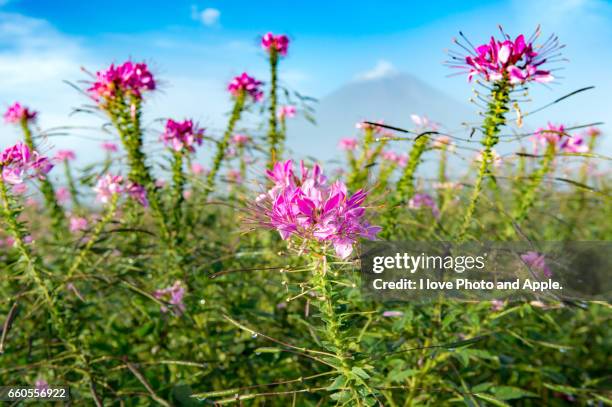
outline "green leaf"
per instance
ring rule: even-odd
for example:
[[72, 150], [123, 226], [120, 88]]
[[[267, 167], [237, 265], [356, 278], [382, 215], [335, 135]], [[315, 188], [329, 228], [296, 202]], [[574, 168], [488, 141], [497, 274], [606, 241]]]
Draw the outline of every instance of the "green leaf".
[[399, 370], [393, 371], [389, 374], [388, 378], [393, 382], [401, 382], [405, 380], [407, 378], [413, 376], [417, 373], [418, 373], [418, 370], [414, 369], [407, 369], [403, 370]]
[[468, 367], [469, 365], [469, 359], [468, 355], [460, 351], [458, 352], [453, 353], [453, 354], [454, 357], [459, 360], [463, 367]]
[[339, 392], [333, 393], [330, 397], [330, 398], [339, 402], [348, 402], [351, 398], [351, 393], [348, 391], [341, 391]]
[[346, 381], [346, 377], [344, 375], [340, 375], [333, 381], [331, 385], [326, 388], [326, 390], [330, 391], [337, 390], [341, 388], [345, 385]]
[[521, 398], [526, 397], [537, 397], [536, 394], [519, 388], [510, 386], [495, 386], [492, 391], [497, 399], [502, 400], [508, 400]]
[[484, 393], [475, 393], [474, 396], [480, 399], [488, 402], [496, 406], [503, 407], [510, 407], [510, 405], [500, 400], [499, 400], [492, 396]]
[[187, 385], [177, 385], [172, 388], [171, 393], [173, 399], [181, 406], [188, 407], [198, 406], [201, 404], [192, 397], [193, 393], [191, 388]]
[[545, 387], [558, 392], [570, 395], [574, 395], [580, 392], [580, 390], [569, 386], [555, 384], [543, 383]]
[[498, 356], [494, 355], [493, 355], [489, 352], [485, 350], [479, 349], [463, 349], [461, 352], [467, 355], [472, 356], [479, 359], [484, 359], [495, 360], [495, 361], [499, 360]]
[[485, 392], [486, 391], [493, 386], [493, 383], [489, 382], [484, 382], [472, 387], [472, 389], [471, 387], [472, 392], [477, 393]]
[[370, 377], [370, 376], [366, 371], [359, 367], [353, 367], [352, 370], [352, 372], [358, 376], [363, 379], [369, 379]]
[[154, 330], [155, 324], [151, 322], [146, 324], [145, 324], [139, 328], [135, 331], [135, 335], [139, 337], [144, 337], [151, 333]]

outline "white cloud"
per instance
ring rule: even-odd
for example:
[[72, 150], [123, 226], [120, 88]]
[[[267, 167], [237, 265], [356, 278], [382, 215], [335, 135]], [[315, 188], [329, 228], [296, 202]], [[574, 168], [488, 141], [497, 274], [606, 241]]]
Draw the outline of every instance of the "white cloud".
[[192, 6], [192, 18], [197, 21], [199, 21], [203, 24], [210, 27], [218, 25], [221, 14], [220, 10], [213, 8], [206, 8], [200, 11], [196, 6]]
[[[84, 65], [97, 66], [92, 63], [92, 59], [77, 39], [65, 35], [59, 32], [45, 20], [29, 17], [15, 13], [0, 13], [0, 90], [0, 111], [4, 110], [9, 104], [18, 101], [39, 112], [37, 126], [44, 130], [59, 126], [68, 126], [72, 128], [69, 132], [74, 136], [57, 135], [41, 145], [43, 152], [53, 148], [74, 148], [75, 142], [74, 134], [87, 135], [83, 132], [74, 126], [99, 125], [86, 115], [69, 116], [72, 107], [76, 107], [88, 102], [77, 91], [69, 87], [63, 80], [77, 81], [85, 77], [79, 68]], [[1, 125], [0, 148], [16, 141], [20, 133], [11, 126]], [[98, 150], [96, 141], [90, 143], [80, 138], [77, 151], [85, 157]]]
[[369, 70], [356, 75], [356, 79], [364, 81], [379, 79], [385, 77], [392, 76], [398, 72], [395, 66], [390, 62], [386, 60], [379, 60], [373, 68]]

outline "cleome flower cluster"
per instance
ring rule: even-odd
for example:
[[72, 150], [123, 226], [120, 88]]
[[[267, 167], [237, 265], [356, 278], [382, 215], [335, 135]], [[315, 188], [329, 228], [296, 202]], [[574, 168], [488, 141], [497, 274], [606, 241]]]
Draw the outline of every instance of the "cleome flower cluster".
[[60, 162], [68, 161], [72, 161], [76, 159], [76, 155], [74, 151], [72, 150], [58, 150], [55, 155], [54, 158], [55, 161]]
[[535, 142], [544, 146], [551, 144], [563, 152], [572, 153], [585, 153], [589, 151], [589, 148], [584, 138], [581, 134], [569, 135], [566, 131], [564, 125], [555, 125], [551, 123], [548, 123], [547, 127], [538, 129], [535, 134]]
[[282, 56], [286, 56], [288, 51], [289, 39], [286, 35], [276, 35], [268, 31], [262, 38], [261, 44], [263, 49], [268, 52], [275, 51]]
[[228, 90], [234, 97], [238, 97], [243, 94], [246, 94], [252, 97], [253, 100], [257, 102], [263, 100], [264, 94], [260, 87], [262, 83], [254, 78], [250, 76], [244, 71], [241, 75], [237, 76], [232, 80], [228, 86]]
[[9, 107], [3, 116], [6, 123], [10, 123], [15, 124], [20, 123], [23, 121], [28, 122], [33, 120], [36, 118], [37, 112], [29, 110], [27, 107], [23, 106], [18, 102], [16, 102]]
[[122, 64], [117, 66], [112, 64], [105, 70], [96, 73], [96, 80], [87, 91], [95, 101], [114, 99], [118, 93], [126, 93], [141, 99], [143, 91], [155, 90], [156, 83], [152, 74], [149, 70], [146, 63], [134, 63], [128, 60]]
[[456, 42], [469, 54], [452, 57], [454, 61], [450, 66], [467, 70], [470, 82], [475, 76], [479, 76], [488, 81], [498, 81], [506, 77], [511, 84], [519, 84], [531, 81], [544, 83], [551, 82], [554, 78], [550, 71], [542, 69], [543, 64], [550, 61], [550, 57], [552, 53], [563, 47], [558, 44], [557, 36], [552, 36], [541, 46], [534, 45], [534, 41], [540, 34], [539, 28], [527, 41], [524, 35], [517, 36], [514, 40], [502, 31], [504, 39], [499, 41], [492, 36], [489, 42], [473, 48], [470, 43], [466, 45]]
[[168, 119], [166, 123], [165, 130], [160, 139], [168, 147], [177, 152], [183, 151], [190, 152], [195, 152], [194, 145], [201, 145], [204, 137], [204, 130], [198, 128], [194, 124], [192, 120], [185, 120], [180, 122]]
[[275, 184], [267, 193], [260, 195], [251, 208], [256, 223], [260, 226], [278, 231], [282, 239], [287, 240], [293, 237], [298, 238], [304, 246], [311, 242], [330, 244], [334, 247], [336, 255], [343, 259], [349, 257], [353, 250], [353, 246], [359, 238], [374, 240], [382, 228], [369, 224], [365, 219], [366, 210], [363, 204], [367, 197], [367, 192], [360, 190], [349, 196], [345, 185], [339, 180], [330, 185], [318, 165], [308, 170], [302, 161], [300, 165], [300, 177], [294, 171], [293, 162], [289, 160], [283, 163], [277, 162], [272, 170], [267, 170], [267, 176]]
[[15, 185], [23, 183], [25, 179], [35, 176], [41, 177], [48, 173], [54, 166], [47, 157], [41, 156], [37, 151], [31, 151], [27, 145], [19, 141], [18, 143], [4, 150], [0, 155], [0, 168], [2, 172], [2, 177], [3, 181], [9, 184]]
[[93, 189], [97, 195], [96, 197], [98, 201], [104, 204], [110, 203], [114, 195], [119, 195], [126, 194], [135, 199], [138, 203], [144, 207], [148, 206], [147, 194], [145, 188], [141, 185], [127, 181], [120, 175], [114, 175], [107, 173], [99, 178], [96, 185]]

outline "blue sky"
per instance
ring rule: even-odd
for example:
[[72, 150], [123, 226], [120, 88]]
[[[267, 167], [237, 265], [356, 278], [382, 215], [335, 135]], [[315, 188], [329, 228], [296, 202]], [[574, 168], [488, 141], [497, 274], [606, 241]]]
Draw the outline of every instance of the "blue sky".
[[[90, 117], [68, 116], [70, 109], [87, 101], [63, 83], [65, 79], [74, 81], [85, 78], [79, 67], [93, 71], [128, 58], [148, 60], [163, 85], [148, 103], [147, 111], [150, 118], [166, 116], [193, 117], [212, 129], [222, 128], [229, 103], [224, 87], [232, 76], [246, 70], [263, 79], [267, 78], [266, 62], [258, 44], [258, 36], [267, 31], [288, 33], [292, 40], [290, 55], [282, 62], [281, 73], [284, 84], [307, 95], [321, 97], [350, 81], [365, 80], [399, 72], [408, 72], [444, 91], [458, 100], [466, 100], [471, 94], [470, 86], [464, 78], [450, 78], [442, 62], [453, 37], [462, 29], [475, 42], [485, 42], [501, 23], [509, 33], [530, 32], [541, 22], [545, 34], [556, 31], [567, 46], [564, 54], [571, 60], [560, 73], [563, 78], [550, 89], [536, 86], [532, 94], [537, 106], [580, 87], [596, 84], [597, 90], [559, 105], [534, 118], [536, 127], [549, 119], [563, 120], [570, 125], [596, 121], [608, 121], [612, 110], [609, 96], [612, 92], [609, 68], [612, 62], [609, 41], [612, 36], [612, 4], [600, 0], [522, 1], [447, 1], [425, 2], [399, 1], [274, 1], [258, 2], [236, 1], [120, 1], [88, 2], [80, 1], [0, 0], [0, 108], [18, 99], [40, 111], [41, 128], [62, 125], [91, 125]], [[55, 139], [52, 143], [60, 148], [74, 143], [67, 139]], [[0, 137], [16, 137], [5, 128], [0, 130]]]

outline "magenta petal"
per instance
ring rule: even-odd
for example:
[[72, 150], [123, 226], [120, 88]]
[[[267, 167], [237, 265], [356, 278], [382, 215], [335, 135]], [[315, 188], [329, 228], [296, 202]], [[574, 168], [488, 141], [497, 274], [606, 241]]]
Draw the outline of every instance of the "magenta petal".
[[333, 245], [335, 249], [336, 253], [341, 259], [345, 259], [349, 257], [353, 251], [353, 247], [352, 242], [345, 239], [341, 239], [343, 240], [337, 240], [333, 242]]

